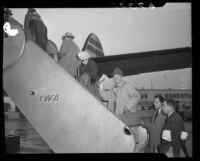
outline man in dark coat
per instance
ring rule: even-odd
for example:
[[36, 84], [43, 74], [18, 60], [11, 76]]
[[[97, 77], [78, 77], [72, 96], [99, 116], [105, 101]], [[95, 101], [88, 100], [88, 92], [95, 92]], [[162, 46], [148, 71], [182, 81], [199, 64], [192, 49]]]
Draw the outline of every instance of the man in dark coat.
[[31, 18], [31, 14], [34, 12], [35, 12], [37, 11], [33, 8], [28, 8], [28, 10], [25, 16], [24, 23], [24, 31], [26, 40], [28, 40], [29, 36], [28, 33], [29, 35], [28, 31], [29, 33], [29, 23]]
[[80, 64], [79, 62], [78, 73], [78, 77], [79, 77], [84, 73], [89, 73], [91, 80], [91, 84], [96, 83], [100, 74], [99, 75], [100, 71], [98, 65], [91, 59], [90, 58], [89, 52], [88, 54], [86, 51], [82, 51], [80, 52], [79, 52], [77, 56], [79, 60]]
[[154, 98], [154, 104], [155, 110], [153, 116], [152, 115], [151, 127], [150, 132], [151, 130], [150, 147], [150, 152], [155, 153], [153, 152], [157, 152], [157, 147], [160, 143], [161, 139], [160, 140], [161, 136], [162, 128], [163, 128], [165, 121], [167, 115], [164, 114], [162, 109], [163, 107], [163, 103], [164, 99], [163, 96], [159, 95], [156, 95]]
[[184, 122], [181, 116], [176, 112], [175, 108], [176, 106], [174, 100], [170, 99], [164, 101], [163, 111], [168, 115], [163, 128], [161, 138], [162, 136], [161, 143], [158, 147], [159, 152], [164, 153], [169, 157], [182, 157], [180, 156], [184, 153], [181, 153], [181, 134], [183, 130], [184, 132]]
[[102, 75], [102, 73], [98, 65], [91, 59], [90, 58], [90, 54], [85, 51], [80, 51], [77, 56], [79, 60], [79, 66], [77, 70], [77, 78], [78, 80], [82, 85], [85, 84], [84, 86], [99, 100], [101, 100], [99, 92], [99, 86], [98, 82], [99, 80]]
[[26, 40], [30, 40], [34, 42], [38, 45], [44, 50], [47, 51], [48, 40], [47, 35], [47, 28], [43, 22], [40, 15], [37, 13], [35, 9], [29, 9], [25, 17], [24, 26], [24, 28]]

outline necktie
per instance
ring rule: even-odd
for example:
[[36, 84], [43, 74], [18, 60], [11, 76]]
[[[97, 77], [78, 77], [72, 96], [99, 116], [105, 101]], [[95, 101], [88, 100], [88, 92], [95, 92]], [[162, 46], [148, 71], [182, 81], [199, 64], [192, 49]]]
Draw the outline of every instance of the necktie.
[[114, 90], [114, 108], [113, 111], [115, 115], [116, 113], [116, 106], [117, 96], [117, 92], [118, 91]]
[[155, 116], [154, 119], [154, 123], [159, 113], [159, 111], [157, 111]]
[[166, 124], [168, 119], [168, 115], [165, 120], [164, 127]]
[[116, 111], [116, 100], [114, 100], [114, 109], [113, 110], [115, 115]]

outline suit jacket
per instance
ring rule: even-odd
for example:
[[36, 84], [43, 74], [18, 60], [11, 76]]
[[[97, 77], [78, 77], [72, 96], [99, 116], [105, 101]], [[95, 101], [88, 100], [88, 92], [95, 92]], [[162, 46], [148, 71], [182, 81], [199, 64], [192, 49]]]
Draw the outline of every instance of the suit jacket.
[[159, 111], [155, 110], [152, 118], [151, 129], [151, 144], [150, 148], [151, 152], [154, 152], [157, 147], [161, 142], [161, 134], [165, 121], [167, 117], [168, 116], [164, 114], [162, 110], [158, 113], [157, 117], [156, 118], [156, 113]]
[[167, 143], [167, 144], [171, 145], [173, 153], [173, 156], [178, 157], [180, 157], [181, 143], [181, 132], [184, 131], [184, 122], [182, 118], [178, 113], [175, 112], [171, 114], [167, 119], [163, 128], [163, 130], [170, 130], [171, 132], [171, 140], [173, 141], [169, 142], [165, 141], [167, 140], [162, 139], [161, 144], [160, 148], [161, 147]]

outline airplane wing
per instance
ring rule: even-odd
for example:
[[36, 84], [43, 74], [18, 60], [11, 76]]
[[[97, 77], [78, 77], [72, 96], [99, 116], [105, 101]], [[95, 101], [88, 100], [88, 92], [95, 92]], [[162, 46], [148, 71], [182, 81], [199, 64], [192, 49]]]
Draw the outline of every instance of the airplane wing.
[[191, 48], [189, 47], [182, 47], [184, 48], [179, 48], [163, 50], [150, 51], [146, 52], [133, 53], [125, 54], [110, 56], [98, 57], [92, 58], [99, 66], [104, 74], [111, 76], [112, 72], [115, 67], [117, 67], [121, 68], [124, 72], [125, 76], [134, 75], [144, 73], [161, 71], [166, 70], [173, 70], [192, 67], [192, 59]]

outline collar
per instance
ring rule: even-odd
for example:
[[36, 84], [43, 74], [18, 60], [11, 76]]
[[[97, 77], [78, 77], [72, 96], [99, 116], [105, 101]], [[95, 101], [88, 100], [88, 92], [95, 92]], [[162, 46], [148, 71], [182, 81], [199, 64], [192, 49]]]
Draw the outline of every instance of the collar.
[[156, 113], [160, 113], [161, 112], [161, 108], [157, 110], [156, 109]]
[[115, 88], [120, 88], [124, 86], [127, 82], [123, 81], [122, 81], [120, 85], [117, 87]]
[[120, 85], [121, 86], [117, 86], [116, 88], [116, 86], [113, 88], [116, 93], [117, 91], [122, 89], [126, 83], [124, 80]]
[[168, 114], [168, 116], [169, 118], [171, 114], [172, 115], [175, 111], [171, 112]]

